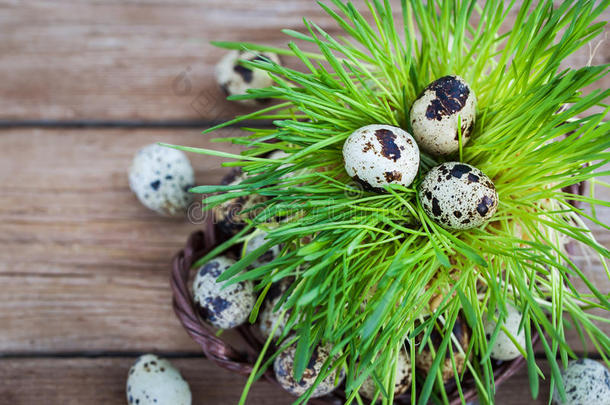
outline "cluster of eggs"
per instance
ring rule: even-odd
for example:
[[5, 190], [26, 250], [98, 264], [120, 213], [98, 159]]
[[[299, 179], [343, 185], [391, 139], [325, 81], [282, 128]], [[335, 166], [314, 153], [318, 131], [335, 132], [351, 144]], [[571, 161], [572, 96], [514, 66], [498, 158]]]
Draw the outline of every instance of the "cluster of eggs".
[[[254, 284], [250, 281], [243, 281], [235, 283], [217, 281], [218, 278], [234, 264], [235, 260], [226, 255], [221, 255], [204, 264], [198, 269], [192, 284], [193, 299], [202, 319], [213, 326], [222, 329], [234, 328], [246, 322], [256, 302]], [[312, 387], [330, 355], [331, 347], [324, 345], [316, 347], [300, 381], [294, 379], [294, 368], [296, 344], [293, 344], [277, 355], [273, 367], [277, 379], [281, 386], [291, 394], [299, 396]], [[261, 336], [266, 339], [273, 333], [273, 340], [279, 339], [284, 332], [288, 315], [276, 307], [291, 284], [285, 279], [271, 287], [266, 296], [259, 314], [258, 326]], [[337, 375], [328, 375], [315, 388], [311, 397], [323, 396], [334, 390], [344, 377], [344, 372]], [[242, 251], [244, 256], [251, 254], [266, 243], [266, 232], [257, 229], [248, 239]], [[269, 263], [281, 253], [280, 246], [273, 246], [262, 253], [252, 262], [252, 266], [257, 267]]]
[[[410, 122], [413, 135], [400, 128], [387, 125], [368, 125], [353, 132], [344, 143], [343, 154], [346, 172], [367, 190], [381, 191], [389, 184], [411, 185], [419, 172], [420, 150], [441, 157], [451, 155], [468, 142], [475, 123], [476, 97], [466, 82], [458, 76], [445, 76], [431, 83], [414, 102], [410, 111]], [[498, 196], [490, 179], [477, 168], [461, 162], [445, 162], [433, 168], [425, 175], [418, 188], [421, 204], [426, 213], [444, 228], [460, 230], [481, 226], [494, 215], [498, 202]], [[163, 215], [174, 216], [183, 215], [193, 200], [188, 191], [194, 184], [194, 172], [186, 155], [180, 151], [152, 144], [136, 152], [129, 174], [130, 187], [144, 206]], [[192, 284], [192, 294], [202, 319], [214, 326], [223, 329], [234, 328], [246, 322], [256, 302], [254, 285], [250, 280], [226, 285], [216, 280], [236, 262], [229, 256], [219, 256], [199, 267]], [[149, 353], [139, 358], [129, 371], [126, 390], [128, 404], [191, 404], [191, 393], [188, 385], [174, 365]], [[610, 374], [604, 366], [594, 360], [583, 359], [571, 362], [562, 375], [568, 402], [562, 402], [557, 391], [553, 397], [557, 404], [598, 403], [610, 397]], [[242, 95], [252, 88], [264, 88], [272, 85], [272, 80], [266, 72], [245, 67], [240, 60], [264, 60], [281, 63], [276, 54], [232, 51], [217, 64], [216, 75], [218, 82], [227, 95]], [[520, 356], [525, 346], [525, 335], [521, 322], [521, 312], [509, 304], [505, 316], [488, 317], [483, 326], [488, 340], [494, 337], [489, 356], [498, 361], [509, 361]], [[331, 355], [332, 347], [326, 344], [316, 347], [300, 381], [294, 379], [295, 343], [277, 355], [273, 365], [277, 380], [286, 391], [298, 396], [311, 388]], [[240, 231], [256, 212], [243, 213], [259, 203], [262, 197], [253, 195], [227, 201], [214, 210], [215, 221], [223, 232], [231, 236]], [[259, 315], [259, 331], [267, 339], [273, 331], [276, 340], [284, 333], [287, 315], [277, 306], [290, 284], [284, 282], [271, 287]], [[460, 347], [453, 349], [454, 363], [448, 354], [441, 366], [442, 379], [446, 381], [454, 377], [453, 363], [459, 375], [463, 372], [471, 331], [462, 319], [458, 318], [452, 332]], [[410, 357], [402, 351], [397, 357], [394, 396], [403, 395], [411, 386], [411, 370]], [[415, 358], [415, 366], [424, 373], [428, 372], [434, 360], [431, 348], [437, 349], [443, 338], [435, 330]], [[340, 384], [346, 375], [343, 369], [327, 376], [314, 389], [311, 398], [327, 395]], [[243, 254], [248, 255], [266, 243], [266, 232], [256, 230], [244, 245]], [[257, 267], [268, 263], [280, 254], [280, 246], [273, 246], [253, 261], [252, 266]], [[379, 394], [374, 380], [369, 376], [358, 391], [365, 398], [372, 399]], [[245, 179], [243, 174], [235, 173], [225, 184], [239, 184]], [[237, 101], [249, 106], [266, 101], [257, 99], [242, 99]]]
[[[458, 76], [445, 76], [431, 83], [414, 102], [410, 111], [410, 119], [413, 135], [398, 127], [377, 124], [360, 127], [348, 137], [343, 146], [343, 155], [346, 173], [368, 191], [382, 191], [386, 185], [395, 184], [410, 186], [419, 172], [420, 158], [420, 149], [437, 156], [446, 156], [456, 152], [460, 146], [467, 143], [473, 130], [476, 114], [476, 97], [468, 84]], [[427, 215], [444, 228], [458, 230], [478, 227], [486, 223], [494, 214], [498, 205], [498, 196], [492, 181], [478, 169], [468, 164], [457, 162], [446, 162], [431, 169], [424, 177], [419, 186], [418, 192], [422, 206]]]

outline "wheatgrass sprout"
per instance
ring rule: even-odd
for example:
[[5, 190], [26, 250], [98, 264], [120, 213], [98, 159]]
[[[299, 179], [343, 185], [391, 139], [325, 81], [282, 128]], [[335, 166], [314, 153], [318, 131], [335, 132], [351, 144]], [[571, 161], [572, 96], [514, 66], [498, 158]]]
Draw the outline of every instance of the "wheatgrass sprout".
[[[204, 132], [252, 119], [273, 120], [273, 128], [247, 128], [243, 136], [227, 140], [247, 148], [240, 154], [179, 146], [186, 151], [225, 157], [249, 175], [241, 184], [196, 187], [191, 191], [216, 194], [204, 200], [210, 208], [236, 196], [255, 194], [265, 197], [252, 210], [257, 212], [236, 236], [209, 252], [200, 263], [211, 259], [274, 216], [288, 218], [269, 231], [258, 255], [273, 246], [284, 246], [272, 262], [248, 271], [257, 254], [247, 255], [220, 276], [232, 283], [250, 279], [263, 288], [290, 276], [294, 281], [281, 306], [287, 313], [300, 314], [291, 324], [296, 340], [294, 378], [299, 379], [314, 348], [323, 343], [333, 348], [317, 382], [344, 368], [347, 403], [360, 403], [359, 388], [381, 365], [392, 365], [400, 349], [408, 347], [412, 365], [419, 349], [414, 338], [436, 332], [442, 337], [427, 375], [413, 380], [409, 394], [412, 403], [449, 403], [439, 368], [446, 353], [451, 361], [457, 393], [464, 399], [463, 374], [473, 376], [481, 403], [492, 403], [495, 392], [491, 351], [495, 338], [487, 339], [483, 323], [489, 312], [504, 320], [510, 304], [523, 315], [524, 347], [533, 398], [538, 395], [541, 374], [531, 342], [538, 333], [550, 367], [550, 383], [565, 398], [559, 371], [576, 355], [565, 339], [567, 327], [576, 329], [609, 365], [610, 339], [599, 326], [610, 318], [586, 312], [590, 309], [610, 310], [609, 296], [584, 275], [559, 241], [566, 237], [598, 256], [605, 267], [609, 250], [595, 241], [583, 218], [607, 229], [608, 225], [595, 215], [595, 206], [608, 206], [608, 202], [564, 191], [566, 187], [610, 173], [603, 168], [610, 160], [610, 125], [606, 120], [610, 90], [583, 91], [609, 73], [609, 65], [565, 69], [559, 66], [566, 57], [601, 33], [604, 23], [595, 23], [610, 1], [522, 2], [511, 29], [501, 28], [515, 2], [448, 0], [402, 0], [399, 13], [393, 13], [389, 0], [367, 0], [362, 13], [353, 4], [334, 0], [321, 6], [346, 34], [334, 37], [309, 20], [303, 32], [284, 30], [292, 40], [285, 49], [246, 43], [215, 42], [220, 48], [274, 53], [299, 60], [304, 68], [300, 71], [266, 60], [244, 61], [244, 66], [267, 71], [275, 85], [250, 91], [247, 97], [274, 99], [277, 103]], [[371, 193], [357, 187], [345, 172], [341, 146], [355, 129], [376, 123], [410, 130], [409, 109], [426, 85], [445, 75], [460, 75], [477, 95], [476, 121], [467, 144], [462, 138], [454, 155], [437, 159], [422, 152], [418, 177], [411, 186], [385, 185], [384, 193]], [[444, 230], [424, 213], [416, 188], [429, 169], [447, 160], [464, 162], [478, 168], [494, 182], [500, 202], [491, 221], [475, 229]], [[463, 372], [457, 370], [454, 352], [460, 349], [451, 333], [457, 319], [464, 319], [471, 331]], [[269, 367], [277, 353], [267, 353], [268, 343], [244, 392]], [[391, 404], [394, 381], [390, 377], [376, 381], [383, 403]], [[454, 269], [447, 285], [434, 276], [442, 270]], [[439, 293], [445, 300], [430, 314], [429, 301]], [[316, 382], [294, 402], [305, 403], [315, 390]], [[287, 155], [274, 160], [264, 156], [277, 148]], [[302, 43], [318, 47], [316, 53], [301, 50]], [[569, 201], [579, 201], [592, 210], [571, 206]], [[255, 306], [250, 320], [256, 320], [259, 306]], [[527, 237], [515, 233], [517, 223]], [[588, 113], [596, 105], [602, 112]]]

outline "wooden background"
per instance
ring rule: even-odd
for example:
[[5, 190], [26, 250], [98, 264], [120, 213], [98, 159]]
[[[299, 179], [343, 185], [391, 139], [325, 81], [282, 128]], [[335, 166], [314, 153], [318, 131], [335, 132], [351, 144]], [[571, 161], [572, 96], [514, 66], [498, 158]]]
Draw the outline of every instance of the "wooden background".
[[[136, 357], [146, 351], [171, 358], [191, 385], [195, 404], [235, 404], [245, 380], [208, 363], [177, 321], [171, 309], [168, 276], [170, 258], [197, 226], [185, 220], [164, 219], [143, 208], [129, 190], [126, 173], [134, 152], [141, 146], [158, 141], [201, 147], [210, 147], [208, 138], [199, 132], [212, 123], [247, 111], [224, 100], [213, 79], [213, 66], [223, 53], [207, 44], [211, 40], [246, 40], [270, 44], [284, 44], [281, 28], [301, 29], [301, 17], [310, 17], [333, 34], [338, 31], [312, 0], [127, 0], [74, 0], [38, 1], [0, 0], [0, 251], [0, 404], [122, 404], [126, 372]], [[503, 385], [496, 397], [498, 404], [531, 403], [524, 371]], [[224, 173], [217, 158], [191, 156], [199, 184], [216, 183]], [[259, 382], [250, 394], [250, 404], [289, 404], [292, 398], [273, 386]], [[606, 293], [610, 287], [597, 262], [584, 264], [589, 274]], [[610, 63], [610, 50], [606, 42], [593, 59], [593, 64]], [[582, 66], [589, 58], [589, 49], [584, 49], [570, 60], [571, 66]], [[596, 228], [596, 235], [607, 248], [610, 244], [610, 235]], [[547, 403], [548, 393], [544, 384], [538, 404]], [[220, 134], [228, 136], [238, 130], [230, 127]], [[580, 347], [572, 335], [573, 347]], [[609, 85], [607, 77], [600, 87]]]

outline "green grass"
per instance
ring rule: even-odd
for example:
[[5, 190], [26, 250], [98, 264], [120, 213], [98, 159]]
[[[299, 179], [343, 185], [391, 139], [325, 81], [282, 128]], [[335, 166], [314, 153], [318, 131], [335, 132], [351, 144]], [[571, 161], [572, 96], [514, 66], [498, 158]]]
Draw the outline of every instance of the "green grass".
[[[300, 59], [304, 73], [267, 61], [242, 62], [248, 67], [267, 70], [276, 84], [235, 98], [273, 98], [282, 102], [204, 132], [247, 119], [273, 119], [274, 129], [248, 129], [244, 136], [227, 140], [247, 147], [241, 155], [184, 147], [179, 149], [233, 159], [227, 165], [240, 167], [251, 176], [239, 186], [200, 186], [192, 190], [201, 193], [226, 192], [203, 199], [209, 208], [238, 195], [256, 193], [268, 197], [263, 210], [242, 233], [201, 259], [208, 260], [251, 230], [280, 215], [290, 218], [269, 230], [269, 245], [284, 244], [282, 255], [271, 263], [238, 276], [258, 253], [245, 257], [222, 276], [228, 280], [254, 279], [261, 289], [286, 277], [295, 277], [293, 287], [281, 301], [290, 314], [284, 336], [298, 335], [296, 374], [302, 372], [315, 345], [330, 341], [339, 360], [328, 362], [327, 374], [345, 366], [348, 402], [367, 402], [356, 394], [361, 383], [375, 371], [383, 403], [391, 403], [392, 382], [383, 371], [392, 368], [399, 349], [406, 347], [413, 357], [424, 347], [412, 344], [417, 335], [427, 336], [438, 326], [445, 336], [436, 354], [441, 356], [452, 345], [450, 332], [459, 314], [464, 317], [472, 330], [467, 370], [474, 375], [481, 403], [494, 402], [493, 371], [482, 321], [497, 309], [502, 319], [510, 302], [523, 312], [527, 345], [521, 348], [526, 358], [532, 393], [536, 398], [542, 374], [535, 361], [531, 344], [533, 333], [543, 333], [542, 343], [551, 367], [551, 382], [563, 392], [559, 371], [574, 354], [564, 338], [568, 326], [590, 339], [605, 363], [609, 365], [610, 339], [597, 325], [610, 319], [592, 315], [584, 309], [610, 309], [608, 292], [599, 291], [561, 246], [559, 235], [571, 238], [601, 259], [605, 269], [609, 251], [597, 242], [581, 218], [586, 218], [608, 230], [608, 225], [595, 216], [595, 207], [610, 205], [591, 196], [573, 196], [560, 188], [609, 173], [604, 168], [610, 158], [610, 124], [605, 121], [610, 90], [582, 91], [608, 73], [609, 65], [561, 70], [561, 61], [600, 33], [604, 24], [594, 23], [610, 1], [566, 1], [562, 3], [524, 1], [510, 30], [501, 27], [514, 3], [436, 0], [427, 5], [420, 0], [402, 0], [400, 18], [396, 21], [388, 1], [365, 1], [362, 14], [354, 5], [336, 0], [322, 6], [345, 32], [345, 36], [332, 37], [313, 22], [306, 20], [304, 32], [283, 30], [293, 40], [283, 49], [245, 43], [216, 42], [221, 48], [272, 51]], [[426, 216], [417, 198], [417, 185], [425, 172], [439, 161], [423, 153], [419, 177], [411, 187], [391, 186], [382, 194], [363, 192], [344, 172], [341, 149], [344, 141], [356, 128], [376, 122], [409, 128], [408, 108], [428, 82], [447, 74], [459, 74], [468, 81], [478, 97], [477, 121], [471, 140], [453, 157], [478, 167], [493, 180], [501, 201], [493, 221], [483, 228], [454, 232], [445, 231]], [[439, 360], [411, 393], [412, 403], [448, 402], [448, 397], [438, 377]], [[446, 297], [437, 311], [427, 316], [430, 297], [441, 292]], [[280, 148], [289, 156], [279, 160], [266, 159], [264, 154]], [[592, 211], [577, 209], [566, 202], [573, 199], [583, 201]], [[297, 43], [312, 43], [319, 51], [303, 52]], [[577, 291], [573, 284], [582, 279], [589, 291]], [[448, 268], [459, 269], [456, 280], [449, 277]], [[603, 113], [588, 113], [595, 106], [601, 106]], [[305, 403], [311, 390], [295, 402]], [[462, 391], [459, 374], [455, 372], [458, 389]], [[263, 371], [270, 363], [257, 363]], [[308, 235], [312, 243], [301, 242]]]

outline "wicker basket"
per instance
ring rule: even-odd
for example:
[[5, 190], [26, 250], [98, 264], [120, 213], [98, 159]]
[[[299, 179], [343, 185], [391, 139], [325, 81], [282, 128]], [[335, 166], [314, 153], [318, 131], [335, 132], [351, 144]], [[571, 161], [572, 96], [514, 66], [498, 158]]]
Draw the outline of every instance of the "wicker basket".
[[[216, 238], [221, 237], [211, 219], [205, 223], [203, 230], [191, 234], [184, 249], [178, 252], [173, 259], [172, 264], [170, 284], [173, 291], [173, 308], [180, 321], [188, 333], [202, 348], [204, 355], [211, 361], [223, 368], [242, 375], [250, 375], [263, 343], [257, 337], [253, 329], [256, 325], [243, 325], [236, 329], [245, 344], [245, 350], [236, 349], [216, 336], [213, 328], [203, 322], [199, 316], [191, 295], [189, 280], [192, 265], [218, 244], [223, 241]], [[497, 362], [494, 368], [494, 379], [496, 387], [515, 373], [526, 363], [522, 356], [514, 360], [506, 362]], [[341, 386], [336, 390], [324, 397], [310, 400], [311, 404], [342, 404], [346, 398]], [[466, 373], [466, 377], [462, 383], [464, 399], [470, 401], [476, 397], [476, 389], [472, 377]], [[454, 383], [448, 383], [446, 388], [451, 405], [460, 403], [460, 398]], [[572, 193], [585, 195], [586, 183], [581, 183], [564, 190]], [[271, 368], [264, 373], [264, 379], [279, 385]], [[410, 404], [410, 395], [408, 394], [396, 398], [395, 404]], [[568, 244], [568, 253], [573, 254], [574, 245]], [[533, 338], [535, 343], [539, 338], [537, 333]], [[579, 202], [573, 201], [572, 205], [579, 206]]]

